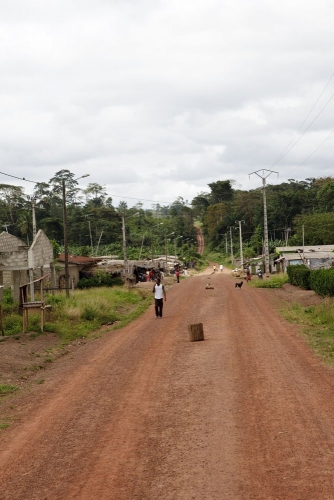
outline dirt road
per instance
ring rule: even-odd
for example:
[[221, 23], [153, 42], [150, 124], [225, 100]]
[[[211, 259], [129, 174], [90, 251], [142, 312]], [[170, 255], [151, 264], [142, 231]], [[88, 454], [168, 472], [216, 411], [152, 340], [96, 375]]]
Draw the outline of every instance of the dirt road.
[[[334, 441], [334, 372], [322, 365], [305, 344], [297, 330], [280, 318], [273, 307], [274, 292], [246, 287], [234, 289], [235, 280], [226, 274], [218, 273], [210, 277], [203, 275], [185, 280], [169, 289], [163, 319], [156, 320], [152, 309], [126, 328], [110, 332], [94, 342], [86, 344], [70, 358], [59, 359], [46, 374], [44, 385], [34, 385], [26, 396], [12, 400], [19, 420], [0, 435], [0, 499], [5, 500], [79, 499], [84, 500], [163, 500], [334, 499]], [[192, 343], [188, 341], [187, 324], [203, 322], [206, 341]], [[215, 289], [204, 290], [208, 280]]]

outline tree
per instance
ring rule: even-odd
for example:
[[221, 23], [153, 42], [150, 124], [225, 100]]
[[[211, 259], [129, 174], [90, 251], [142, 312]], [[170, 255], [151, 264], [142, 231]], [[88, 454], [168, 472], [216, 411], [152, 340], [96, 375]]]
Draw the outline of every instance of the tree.
[[209, 193], [201, 192], [192, 200], [191, 205], [194, 212], [194, 216], [199, 219], [202, 220], [208, 207], [210, 206], [210, 195]]
[[233, 191], [232, 187], [231, 182], [230, 180], [226, 180], [224, 181], [218, 181], [208, 184], [211, 190], [211, 204], [216, 204], [224, 202], [231, 201], [233, 198]]
[[22, 187], [4, 184], [0, 184], [0, 199], [3, 200], [6, 213], [5, 218], [12, 223], [16, 222], [19, 210], [21, 209], [25, 202], [24, 195], [24, 191]]
[[17, 225], [19, 229], [21, 234], [27, 236], [27, 242], [29, 246], [29, 236], [31, 236], [32, 238], [33, 232], [32, 212], [28, 210], [22, 210], [20, 213]]
[[66, 188], [66, 199], [67, 203], [74, 203], [77, 195], [77, 193], [81, 190], [77, 187], [79, 183], [75, 179], [75, 174], [71, 173], [68, 169], [62, 169], [55, 174], [53, 178], [51, 178], [49, 182], [52, 187], [52, 194], [62, 198], [62, 184], [64, 180]]
[[96, 183], [89, 183], [86, 189], [84, 190], [83, 191], [86, 196], [86, 203], [90, 202], [93, 205], [97, 207], [103, 205], [107, 197], [107, 194], [105, 186], [102, 186]]

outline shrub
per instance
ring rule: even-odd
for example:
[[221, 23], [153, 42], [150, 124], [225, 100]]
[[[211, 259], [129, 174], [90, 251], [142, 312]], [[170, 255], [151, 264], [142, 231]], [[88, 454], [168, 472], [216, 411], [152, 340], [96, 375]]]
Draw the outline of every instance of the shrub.
[[334, 296], [334, 269], [323, 269], [319, 270], [315, 270], [311, 271], [310, 284], [311, 288], [319, 295], [323, 297], [328, 296]]
[[20, 315], [15, 313], [11, 313], [11, 314], [4, 316], [3, 321], [4, 330], [6, 334], [7, 335], [11, 335], [19, 333], [23, 332], [22, 331], [22, 319]]
[[252, 281], [252, 285], [256, 287], [257, 288], [281, 288], [284, 284], [288, 282], [288, 276], [285, 274], [277, 274], [279, 275], [274, 275], [269, 279], [267, 280], [261, 279], [254, 281]]
[[123, 280], [119, 277], [113, 277], [112, 275], [104, 273], [100, 273], [90, 278], [83, 278], [79, 280], [78, 284], [78, 288], [81, 289], [96, 287], [102, 287], [123, 286]]
[[96, 319], [98, 316], [98, 312], [96, 308], [90, 305], [86, 305], [83, 310], [81, 314], [81, 319], [88, 321], [92, 321]]
[[306, 290], [311, 290], [310, 277], [311, 271], [303, 263], [299, 265], [291, 265], [287, 267], [287, 272], [289, 280], [289, 283], [293, 285], [298, 286]]
[[10, 287], [9, 288], [5, 288], [3, 294], [3, 304], [8, 305], [12, 305], [14, 304], [14, 300], [12, 295], [12, 291]]

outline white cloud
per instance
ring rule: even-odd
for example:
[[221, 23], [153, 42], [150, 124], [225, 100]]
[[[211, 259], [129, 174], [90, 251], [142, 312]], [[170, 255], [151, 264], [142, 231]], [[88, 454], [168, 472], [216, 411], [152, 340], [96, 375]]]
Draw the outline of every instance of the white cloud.
[[[130, 197], [172, 201], [179, 195], [191, 200], [198, 192], [208, 190], [207, 183], [221, 179], [233, 178], [244, 190], [260, 186], [256, 182], [249, 184], [248, 173], [261, 168], [270, 168], [291, 140], [322, 91], [332, 72], [334, 4], [328, 0], [282, 2], [215, 0], [186, 2], [155, 0], [70, 0], [13, 0], [0, 8], [0, 151], [1, 171], [39, 181], [50, 179], [56, 171], [65, 167], [78, 174], [90, 170], [89, 181], [106, 185], [108, 192]], [[299, 180], [312, 176], [330, 175], [330, 165], [334, 160], [333, 141], [329, 140], [306, 162], [298, 166], [320, 144], [333, 128], [333, 99], [306, 134], [275, 168], [285, 175], [291, 170]], [[304, 127], [311, 122], [334, 92], [334, 77]], [[12, 182], [3, 175], [1, 182]]]

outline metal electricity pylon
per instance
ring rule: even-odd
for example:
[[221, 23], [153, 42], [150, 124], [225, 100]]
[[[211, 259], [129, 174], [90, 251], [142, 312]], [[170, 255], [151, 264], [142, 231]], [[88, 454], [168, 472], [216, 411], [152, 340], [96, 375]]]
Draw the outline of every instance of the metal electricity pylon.
[[[265, 274], [269, 273], [269, 251], [268, 228], [267, 216], [266, 197], [266, 178], [270, 176], [271, 173], [275, 173], [279, 176], [278, 172], [265, 169], [261, 169], [263, 170], [256, 171], [249, 174], [249, 176], [253, 174], [257, 175], [262, 179], [262, 183], [264, 210], [264, 239], [265, 269]], [[259, 172], [263, 172], [261, 176]]]

